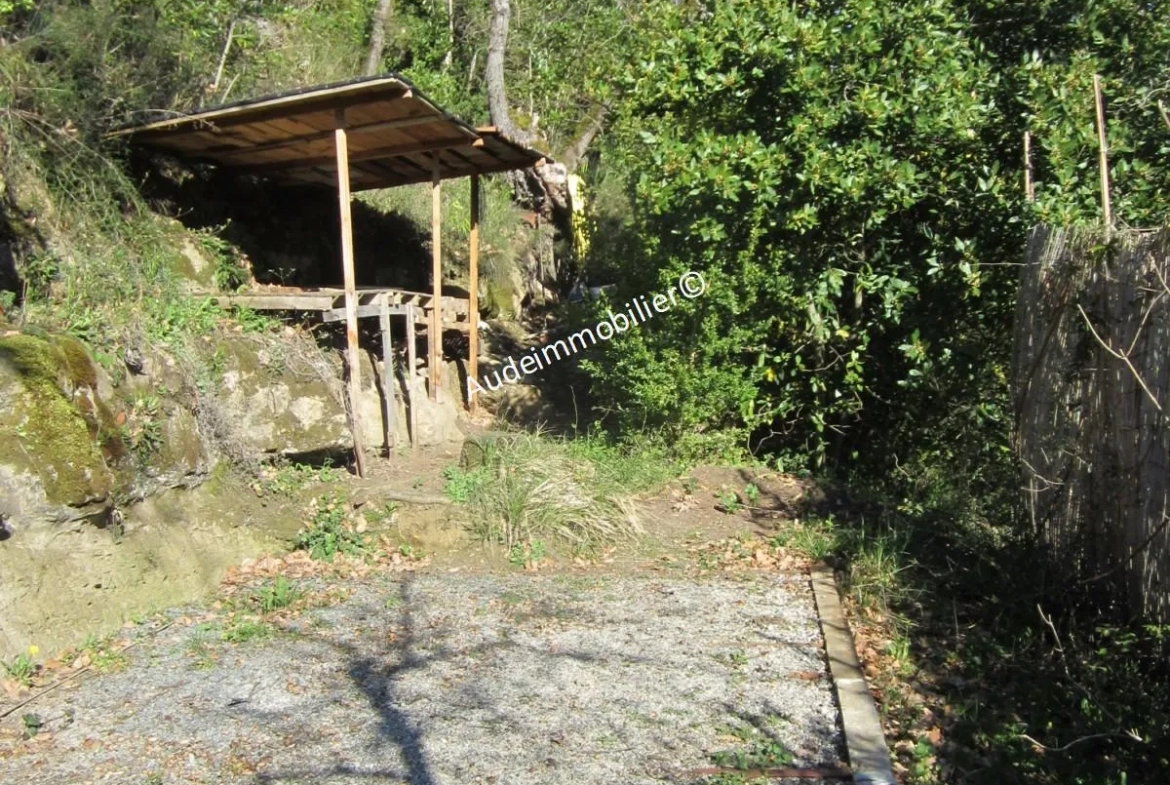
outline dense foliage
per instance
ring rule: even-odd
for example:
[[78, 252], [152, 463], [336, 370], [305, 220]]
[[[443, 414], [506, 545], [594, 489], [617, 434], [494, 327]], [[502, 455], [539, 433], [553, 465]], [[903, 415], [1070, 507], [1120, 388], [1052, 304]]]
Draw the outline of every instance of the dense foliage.
[[[1102, 72], [1110, 99], [1117, 215], [1133, 223], [1158, 223], [1170, 179], [1162, 158], [1168, 141], [1153, 99], [1170, 72], [1152, 53], [1167, 43], [1164, 4], [1046, 4], [1032, 25], [1013, 24], [1019, 5], [995, 3], [784, 2], [716, 3], [708, 11], [664, 2], [625, 83], [624, 150], [634, 184], [632, 231], [637, 262], [621, 265], [621, 297], [659, 291], [688, 269], [702, 272], [710, 286], [706, 296], [605, 348], [591, 366], [596, 392], [624, 423], [690, 430], [737, 428], [754, 433], [759, 447], [838, 466], [856, 458], [889, 468], [924, 458], [968, 457], [972, 475], [1007, 450], [1006, 384], [1016, 269], [1027, 227], [1038, 218], [1066, 221], [1099, 220], [1091, 73]], [[1034, 133], [1040, 194], [1034, 207], [1025, 203], [1022, 184], [1022, 133]]]

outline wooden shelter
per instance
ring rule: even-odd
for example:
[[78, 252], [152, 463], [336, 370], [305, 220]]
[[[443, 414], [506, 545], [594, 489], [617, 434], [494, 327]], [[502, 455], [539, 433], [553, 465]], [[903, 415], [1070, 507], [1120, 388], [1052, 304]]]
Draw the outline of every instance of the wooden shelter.
[[[504, 138], [494, 127], [473, 127], [450, 115], [397, 74], [363, 78], [235, 103], [122, 129], [110, 135], [127, 139], [131, 144], [287, 185], [336, 185], [339, 201], [344, 288], [244, 293], [219, 298], [224, 302], [256, 309], [322, 311], [326, 321], [346, 321], [349, 402], [358, 472], [365, 473], [358, 421], [359, 364], [357, 319], [365, 316], [379, 316], [385, 361], [384, 382], [388, 446], [395, 442], [396, 414], [389, 328], [391, 315], [405, 317], [409, 350], [408, 389], [414, 438], [414, 332], [418, 315], [426, 318], [430, 398], [436, 400], [440, 387], [441, 341], [444, 313], [466, 314], [470, 341], [468, 375], [477, 377], [479, 175], [544, 165], [544, 155]], [[350, 202], [351, 192], [427, 182], [432, 184], [432, 292], [356, 287]], [[471, 178], [469, 301], [444, 298], [441, 291], [440, 182], [457, 176]]]

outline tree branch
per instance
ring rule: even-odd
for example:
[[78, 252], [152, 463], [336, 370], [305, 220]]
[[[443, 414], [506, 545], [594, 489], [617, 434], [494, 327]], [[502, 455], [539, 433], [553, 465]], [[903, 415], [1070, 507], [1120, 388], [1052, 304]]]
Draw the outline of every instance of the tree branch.
[[1114, 357], [1122, 361], [1134, 377], [1158, 412], [1163, 412], [1163, 406], [1157, 399], [1129, 358], [1127, 354], [1119, 352], [1114, 349], [1102, 339], [1093, 326], [1083, 308], [1078, 303], [1077, 307], [1091, 333], [1101, 347]]
[[608, 111], [607, 107], [602, 106], [578, 136], [566, 149], [559, 158], [569, 173], [575, 172], [593, 140], [601, 130]]

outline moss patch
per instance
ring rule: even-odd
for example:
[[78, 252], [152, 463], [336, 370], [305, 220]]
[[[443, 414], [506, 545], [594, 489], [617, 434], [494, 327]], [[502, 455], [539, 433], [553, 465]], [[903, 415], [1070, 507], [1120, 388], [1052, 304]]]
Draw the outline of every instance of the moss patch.
[[110, 492], [113, 478], [96, 444], [91, 424], [66, 396], [62, 388], [92, 379], [92, 364], [82, 367], [75, 352], [80, 351], [88, 364], [84, 350], [71, 346], [67, 351], [74, 355], [70, 359], [66, 357], [56, 340], [22, 334], [0, 337], [0, 362], [5, 362], [18, 374], [25, 394], [17, 397], [9, 415], [33, 470], [41, 477], [47, 497], [54, 503], [79, 506], [106, 498]]

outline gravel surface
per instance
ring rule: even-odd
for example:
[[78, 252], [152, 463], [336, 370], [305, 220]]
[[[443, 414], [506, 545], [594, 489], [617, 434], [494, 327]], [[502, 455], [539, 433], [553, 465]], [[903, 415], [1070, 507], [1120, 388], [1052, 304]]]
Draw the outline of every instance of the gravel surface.
[[134, 648], [132, 665], [116, 674], [83, 678], [28, 707], [47, 720], [48, 731], [28, 742], [11, 739], [20, 713], [4, 721], [10, 736], [0, 743], [0, 783], [410, 783], [416, 785], [491, 783], [695, 783], [718, 750], [749, 750], [763, 741], [791, 751], [796, 766], [832, 766], [841, 764], [838, 715], [826, 671], [819, 628], [807, 579], [772, 572], [732, 578], [684, 579], [591, 574], [539, 575], [400, 574], [357, 583], [348, 601], [300, 614], [298, 631], [262, 641], [215, 645], [215, 660], [199, 659], [198, 629], [179, 625]]

